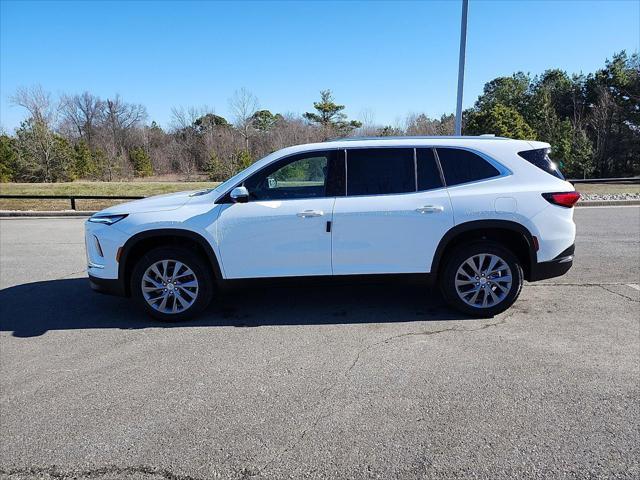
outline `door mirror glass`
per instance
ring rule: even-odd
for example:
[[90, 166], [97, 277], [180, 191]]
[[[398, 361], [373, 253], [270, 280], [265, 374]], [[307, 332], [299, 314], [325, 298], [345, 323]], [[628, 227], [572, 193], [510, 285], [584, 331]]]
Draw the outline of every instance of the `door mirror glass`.
[[249, 193], [246, 187], [242, 186], [238, 186], [231, 191], [230, 196], [232, 200], [236, 203], [244, 203], [248, 202], [249, 198]]
[[268, 177], [268, 188], [271, 189], [277, 188], [278, 184], [278, 182], [275, 178], [271, 177]]

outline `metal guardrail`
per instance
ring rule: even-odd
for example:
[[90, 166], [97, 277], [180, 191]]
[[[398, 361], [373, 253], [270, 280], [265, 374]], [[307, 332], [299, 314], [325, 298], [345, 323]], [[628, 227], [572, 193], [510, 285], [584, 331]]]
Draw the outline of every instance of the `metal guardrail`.
[[71, 209], [76, 211], [76, 200], [136, 200], [146, 198], [142, 196], [120, 196], [98, 195], [21, 195], [6, 195], [0, 195], [0, 199], [45, 199], [68, 200], [70, 201]]
[[574, 184], [579, 184], [602, 183], [612, 183], [635, 184], [640, 184], [640, 177], [628, 177], [624, 178], [607, 178], [585, 179], [568, 179], [568, 181]]
[[[76, 210], [76, 200], [136, 200], [146, 198], [142, 196], [121, 196], [99, 195], [37, 195], [1, 194], [0, 199], [45, 199], [70, 200], [71, 210]], [[568, 181], [574, 184], [607, 183], [640, 184], [640, 177], [627, 177], [625, 178], [609, 178], [587, 179], [568, 179]]]

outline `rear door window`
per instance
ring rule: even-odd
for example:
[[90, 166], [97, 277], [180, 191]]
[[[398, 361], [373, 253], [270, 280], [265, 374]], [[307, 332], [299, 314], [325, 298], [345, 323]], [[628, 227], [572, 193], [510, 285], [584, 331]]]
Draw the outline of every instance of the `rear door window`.
[[418, 148], [416, 157], [417, 163], [417, 175], [418, 191], [424, 191], [439, 188], [443, 186], [440, 171], [437, 165], [434, 152], [432, 148]]
[[416, 192], [416, 181], [414, 163], [414, 148], [371, 148], [369, 149], [347, 149], [347, 195], [351, 196], [360, 195], [377, 195], [412, 192]]
[[542, 170], [554, 176], [563, 180], [565, 179], [564, 175], [561, 172], [556, 163], [551, 160], [549, 156], [549, 149], [535, 149], [519, 152], [518, 155]]
[[492, 178], [500, 175], [499, 170], [480, 156], [472, 152], [466, 150], [453, 148], [436, 148], [437, 152], [444, 175], [447, 186], [450, 186]]

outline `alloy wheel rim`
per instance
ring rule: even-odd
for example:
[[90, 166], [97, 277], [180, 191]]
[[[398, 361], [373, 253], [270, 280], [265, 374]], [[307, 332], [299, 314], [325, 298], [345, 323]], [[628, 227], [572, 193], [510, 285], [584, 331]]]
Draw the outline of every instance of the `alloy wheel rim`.
[[466, 304], [475, 308], [489, 308], [501, 303], [507, 296], [511, 290], [513, 280], [511, 271], [507, 263], [498, 255], [490, 254], [477, 254], [464, 261], [457, 270], [455, 277], [455, 288], [460, 299]]
[[165, 314], [177, 314], [185, 311], [193, 305], [198, 297], [199, 287], [198, 279], [192, 269], [180, 261], [167, 259], [156, 262], [147, 268], [142, 277], [141, 288], [145, 300], [153, 309]]

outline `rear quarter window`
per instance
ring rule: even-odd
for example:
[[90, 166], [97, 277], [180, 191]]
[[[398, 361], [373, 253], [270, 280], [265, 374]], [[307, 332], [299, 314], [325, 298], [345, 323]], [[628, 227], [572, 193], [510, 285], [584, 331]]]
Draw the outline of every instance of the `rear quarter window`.
[[443, 172], [447, 186], [450, 186], [492, 178], [500, 175], [498, 169], [492, 165], [482, 157], [472, 152], [465, 150], [453, 148], [436, 148], [437, 152]]
[[518, 155], [530, 163], [544, 171], [560, 179], [565, 180], [565, 178], [555, 162], [553, 162], [549, 156], [549, 149], [532, 149], [534, 150], [529, 150], [518, 152]]

